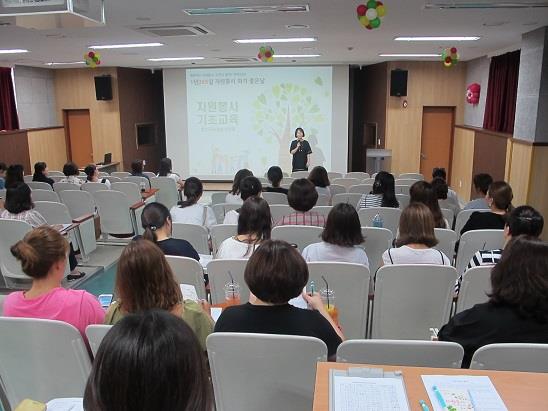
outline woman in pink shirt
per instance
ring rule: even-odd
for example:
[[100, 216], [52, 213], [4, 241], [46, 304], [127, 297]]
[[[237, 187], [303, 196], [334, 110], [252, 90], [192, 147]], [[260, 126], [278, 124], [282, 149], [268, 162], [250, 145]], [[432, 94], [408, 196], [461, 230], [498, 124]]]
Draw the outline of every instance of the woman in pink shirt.
[[60, 285], [64, 276], [67, 257], [69, 247], [68, 243], [58, 231], [48, 226], [41, 226], [26, 234], [24, 238], [11, 247], [11, 253], [21, 262], [23, 271], [33, 279], [30, 290], [14, 292], [7, 296], [4, 302], [4, 316], [13, 317], [37, 318], [63, 321], [75, 326], [85, 338], [85, 328], [91, 324], [103, 324], [105, 313], [94, 296], [85, 291], [65, 289]]

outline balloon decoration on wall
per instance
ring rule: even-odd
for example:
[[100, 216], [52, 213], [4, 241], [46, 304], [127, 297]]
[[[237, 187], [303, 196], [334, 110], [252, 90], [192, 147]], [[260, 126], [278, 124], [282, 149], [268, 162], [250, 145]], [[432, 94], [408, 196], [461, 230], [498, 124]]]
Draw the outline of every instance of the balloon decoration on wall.
[[457, 64], [457, 63], [459, 59], [459, 55], [456, 47], [450, 47], [452, 48], [447, 48], [443, 50], [442, 55], [442, 59], [443, 63], [446, 68], [449, 68]]
[[85, 62], [87, 66], [91, 68], [95, 68], [96, 66], [101, 64], [100, 55], [98, 52], [90, 51], [84, 54], [84, 56]]
[[481, 85], [477, 83], [471, 83], [467, 88], [466, 98], [466, 102], [470, 104], [475, 105], [479, 104]]
[[257, 57], [264, 63], [270, 63], [273, 61], [274, 51], [271, 46], [261, 46]]
[[361, 25], [369, 30], [375, 29], [380, 27], [382, 17], [384, 17], [386, 12], [384, 4], [380, 1], [370, 0], [366, 2], [368, 3], [357, 5], [357, 17]]

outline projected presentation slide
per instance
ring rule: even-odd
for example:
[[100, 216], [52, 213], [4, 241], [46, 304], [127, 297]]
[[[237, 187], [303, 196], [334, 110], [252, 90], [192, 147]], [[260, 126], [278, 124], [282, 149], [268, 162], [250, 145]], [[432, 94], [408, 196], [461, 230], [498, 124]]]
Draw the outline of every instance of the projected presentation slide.
[[261, 175], [272, 165], [279, 165], [285, 171], [291, 172], [291, 157], [289, 149], [296, 127], [303, 127], [313, 152], [311, 160], [312, 165], [322, 165], [329, 170], [331, 165], [332, 101], [332, 67], [269, 67], [265, 68], [241, 68], [191, 69], [186, 71], [189, 165], [190, 175], [205, 177], [212, 176], [232, 178], [235, 172], [242, 168], [249, 168], [257, 175]]

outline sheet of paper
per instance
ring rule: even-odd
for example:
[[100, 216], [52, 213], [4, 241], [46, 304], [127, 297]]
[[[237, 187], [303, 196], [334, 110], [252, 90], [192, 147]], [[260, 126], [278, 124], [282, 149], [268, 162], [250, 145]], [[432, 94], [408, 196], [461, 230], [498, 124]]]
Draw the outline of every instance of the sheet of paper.
[[331, 395], [334, 395], [333, 411], [401, 411], [410, 410], [404, 387], [403, 379], [399, 378], [367, 378], [340, 376], [334, 376]]
[[508, 411], [500, 396], [496, 390], [489, 377], [485, 376], [430, 375], [423, 375], [422, 379], [431, 402], [433, 406], [434, 411], [444, 411], [434, 392], [432, 387], [436, 386], [442, 395], [448, 405], [453, 405], [457, 410], [490, 411]]
[[222, 308], [216, 307], [211, 307], [210, 311], [211, 313], [211, 315], [214, 321], [217, 322], [217, 321], [220, 316], [222, 312]]
[[197, 292], [194, 286], [193, 285], [185, 284], [180, 284], [181, 293], [182, 293], [184, 301], [185, 300], [193, 300], [191, 301], [199, 302], [200, 299], [198, 297]]
[[83, 411], [83, 398], [58, 398], [47, 402], [47, 411]]
[[290, 300], [289, 301], [288, 303], [298, 308], [307, 309], [308, 309], [308, 307], [307, 303], [301, 295], [298, 296]]

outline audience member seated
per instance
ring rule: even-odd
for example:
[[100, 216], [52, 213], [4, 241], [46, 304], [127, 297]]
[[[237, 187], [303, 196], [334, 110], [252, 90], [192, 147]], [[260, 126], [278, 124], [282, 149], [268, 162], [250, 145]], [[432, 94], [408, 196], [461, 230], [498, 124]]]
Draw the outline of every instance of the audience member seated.
[[[461, 207], [459, 201], [457, 193], [448, 186], [447, 179], [447, 174], [445, 168], [435, 167], [432, 172], [432, 184], [435, 190], [438, 195], [438, 200], [445, 200], [446, 206], [442, 208], [447, 208], [451, 209], [454, 213], [455, 216], [461, 211]], [[444, 182], [447, 187], [447, 194], [440, 181], [437, 181], [435, 185], [433, 180], [440, 179]]]
[[496, 343], [548, 343], [548, 245], [537, 238], [520, 236], [511, 240], [504, 250], [501, 260], [493, 269], [491, 273], [492, 290], [487, 303], [479, 304], [454, 316], [440, 331], [438, 336], [440, 340], [456, 342], [464, 348], [463, 368], [469, 367], [474, 352], [484, 345]]
[[471, 201], [465, 205], [464, 210], [475, 209], [488, 209], [489, 207], [486, 198], [489, 187], [493, 181], [492, 177], [488, 174], [481, 173], [474, 176], [473, 183], [477, 198]]
[[84, 395], [83, 406], [86, 411], [141, 411], [156, 410], [160, 411], [177, 410], [210, 411], [213, 406], [207, 364], [198, 342], [191, 329], [179, 318], [160, 310], [150, 310], [143, 313], [128, 315], [111, 328], [103, 340], [95, 357]]
[[240, 169], [235, 175], [233, 182], [232, 188], [226, 196], [225, 201], [226, 203], [235, 204], [243, 204], [243, 201], [240, 196], [240, 185], [243, 179], [250, 176], [253, 176], [253, 174], [250, 170], [246, 169]]
[[185, 182], [183, 193], [185, 197], [184, 201], [179, 202], [177, 206], [172, 207], [170, 211], [173, 222], [200, 225], [210, 229], [213, 225], [217, 224], [215, 216], [212, 209], [208, 206], [198, 203], [203, 193], [203, 186], [201, 180], [195, 177], [189, 177]]
[[153, 243], [143, 238], [129, 243], [123, 251], [118, 264], [115, 285], [115, 290], [118, 300], [109, 307], [105, 319], [105, 324], [115, 324], [127, 314], [141, 312], [152, 309], [162, 309], [180, 317], [190, 326], [196, 335], [204, 351], [206, 337], [213, 331], [213, 321], [209, 314], [209, 306], [205, 301], [197, 302], [184, 299], [172, 271], [161, 250]]
[[307, 262], [314, 261], [343, 262], [362, 264], [369, 268], [368, 258], [363, 248], [358, 246], [364, 242], [359, 218], [355, 209], [352, 205], [345, 203], [339, 203], [333, 207], [328, 216], [325, 227], [322, 233], [322, 242], [311, 244], [304, 249], [302, 255]]
[[21, 262], [23, 272], [32, 278], [32, 285], [29, 291], [19, 291], [9, 294], [4, 301], [3, 315], [9, 317], [16, 317], [37, 318], [64, 321], [76, 327], [85, 339], [85, 329], [88, 325], [102, 323], [105, 315], [104, 311], [95, 297], [83, 290], [66, 289], [62, 287], [61, 282], [64, 276], [66, 264], [66, 256], [69, 251], [69, 244], [58, 231], [48, 226], [42, 226], [26, 234], [24, 238], [11, 247], [11, 254]]
[[470, 217], [468, 221], [461, 230], [461, 235], [468, 231], [484, 229], [504, 229], [506, 222], [506, 214], [511, 211], [512, 207], [511, 203], [513, 198], [513, 193], [511, 188], [505, 181], [499, 181], [491, 183], [486, 198], [490, 211], [491, 212], [474, 212]]
[[[240, 184], [240, 195], [241, 199], [245, 202], [248, 198], [256, 196], [260, 196], [262, 190], [262, 186], [260, 181], [256, 177], [250, 176], [243, 179]], [[238, 224], [238, 219], [241, 208], [236, 210], [231, 210], [226, 213], [222, 224]]]
[[177, 186], [177, 190], [181, 190], [184, 185], [183, 179], [182, 181], [178, 175], [172, 172], [172, 163], [171, 159], [166, 157], [160, 160], [160, 164], [159, 171], [157, 175], [159, 177], [168, 177], [174, 180]]
[[437, 196], [431, 184], [425, 181], [419, 181], [410, 186], [410, 203], [421, 203], [427, 206], [430, 210], [434, 219], [434, 228], [451, 228], [448, 221], [444, 217], [440, 208]]
[[183, 239], [179, 239], [171, 238], [172, 232], [172, 225], [171, 216], [168, 209], [162, 204], [155, 202], [145, 205], [141, 216], [141, 223], [144, 230], [143, 238], [153, 242], [167, 255], [179, 256], [192, 258], [198, 261], [200, 259], [199, 255], [192, 245], [187, 241]]
[[132, 161], [131, 166], [131, 176], [144, 177], [148, 180], [150, 180], [149, 177], [144, 174], [143, 174], [145, 162], [144, 160], [137, 159]]
[[279, 166], [273, 166], [269, 168], [267, 173], [267, 177], [271, 184], [271, 187], [264, 187], [264, 191], [269, 192], [275, 192], [282, 193], [288, 195], [288, 189], [280, 187], [280, 184], [283, 178], [283, 172]]
[[0, 190], [5, 188], [5, 180], [7, 168], [6, 164], [4, 162], [0, 162]]
[[34, 166], [34, 172], [32, 181], [35, 182], [44, 182], [48, 184], [53, 187], [54, 181], [53, 179], [48, 177], [48, 168], [46, 163], [44, 162], [37, 162]]
[[[246, 266], [244, 274], [245, 281], [251, 292], [250, 301], [245, 304], [226, 308], [222, 313], [215, 326], [215, 332], [233, 332], [277, 334], [311, 336], [318, 338], [326, 343], [329, 357], [334, 358], [338, 346], [345, 337], [327, 312], [319, 294], [308, 295], [303, 290], [307, 283], [309, 276], [307, 264], [297, 250], [284, 241], [267, 240], [253, 253]], [[301, 295], [308, 303], [312, 310], [298, 308], [288, 304], [288, 301]]]
[[19, 164], [11, 165], [7, 168], [5, 175], [5, 183], [4, 181], [5, 187], [3, 188], [7, 189], [19, 183], [24, 183], [24, 170], [23, 166]]
[[395, 193], [395, 182], [393, 174], [383, 171], [382, 171], [376, 174], [371, 194], [369, 193], [362, 196], [359, 202], [358, 209], [376, 207], [385, 207], [398, 208], [399, 206]]
[[451, 265], [449, 258], [442, 252], [433, 248], [438, 242], [435, 236], [433, 215], [427, 206], [421, 203], [416, 202], [410, 204], [402, 213], [400, 218], [398, 238], [396, 240], [396, 248], [389, 249], [383, 253], [383, 265], [398, 264], [422, 264]]
[[59, 181], [62, 183], [69, 183], [77, 185], [78, 186], [82, 186], [83, 182], [79, 177], [78, 179], [79, 173], [79, 169], [77, 165], [73, 162], [67, 162], [63, 167], [63, 172], [66, 176]]
[[84, 171], [87, 177], [86, 179], [86, 183], [89, 182], [102, 183], [106, 185], [109, 189], [111, 188], [111, 184], [109, 180], [106, 178], [102, 178], [99, 176], [99, 172], [96, 165], [94, 164], [89, 164], [89, 165], [85, 167]]
[[308, 178], [314, 185], [318, 194], [326, 196], [331, 197], [331, 192], [329, 188], [330, 184], [327, 171], [324, 167], [320, 166], [315, 166], [309, 174]]
[[[268, 203], [262, 198], [253, 196], [245, 200], [240, 212], [239, 218], [237, 221], [238, 227], [236, 236], [227, 239], [222, 242], [217, 253], [216, 258], [221, 259], [230, 259], [249, 258], [258, 246], [264, 241], [271, 237], [272, 220], [270, 210]], [[250, 179], [255, 177], [248, 177], [244, 181]]]
[[319, 195], [313, 183], [307, 179], [303, 178], [294, 180], [291, 185], [288, 192], [288, 205], [297, 211], [282, 217], [276, 224], [277, 226], [282, 225], [304, 225], [325, 227], [325, 217], [319, 213], [310, 211], [316, 204]]

